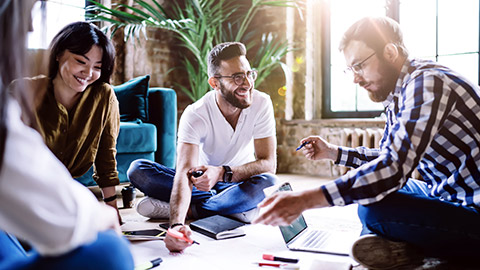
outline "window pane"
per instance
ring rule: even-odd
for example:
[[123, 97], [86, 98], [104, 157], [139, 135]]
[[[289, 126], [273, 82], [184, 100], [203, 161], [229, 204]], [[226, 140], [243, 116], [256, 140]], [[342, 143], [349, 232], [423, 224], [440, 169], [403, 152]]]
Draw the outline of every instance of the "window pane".
[[331, 89], [331, 111], [338, 111], [376, 110], [381, 110], [384, 108], [379, 104], [374, 103], [368, 98], [368, 94], [365, 90], [355, 86], [351, 80], [347, 79], [343, 72], [345, 68], [345, 60], [343, 54], [338, 51], [338, 46], [342, 36], [349, 26], [359, 19], [366, 16], [385, 16], [385, 0], [335, 0], [330, 2], [331, 8]]
[[356, 107], [356, 98], [355, 100], [356, 92], [356, 86], [352, 82], [343, 72], [342, 68], [339, 68], [339, 66], [332, 66], [331, 71], [331, 110], [335, 112], [338, 111], [354, 111]]
[[378, 110], [379, 111], [383, 111], [384, 107], [382, 103], [375, 102], [371, 101], [370, 96], [369, 98], [367, 90], [362, 88], [357, 85], [356, 87], [357, 93], [357, 111], [374, 111]]
[[440, 55], [470, 52], [474, 52], [478, 51], [479, 31], [479, 0], [464, 0], [460, 1], [442, 0], [438, 0], [438, 54]]
[[[32, 16], [34, 31], [28, 34], [28, 48], [41, 48], [46, 49], [55, 35], [65, 26], [70, 23], [78, 21], [85, 21], [85, 0], [57, 0], [53, 1], [37, 1], [32, 11]], [[45, 14], [42, 14], [41, 7], [42, 2], [46, 5]], [[45, 21], [42, 21], [42, 15], [45, 15]]]
[[473, 54], [456, 55], [448, 56], [438, 56], [438, 62], [448, 67], [464, 76], [471, 81], [476, 84], [478, 84], [478, 63], [479, 59], [478, 53]]
[[401, 0], [399, 10], [400, 16], [399, 21], [404, 37], [404, 41], [411, 57], [416, 57], [423, 58], [431, 56], [436, 56], [436, 0]]

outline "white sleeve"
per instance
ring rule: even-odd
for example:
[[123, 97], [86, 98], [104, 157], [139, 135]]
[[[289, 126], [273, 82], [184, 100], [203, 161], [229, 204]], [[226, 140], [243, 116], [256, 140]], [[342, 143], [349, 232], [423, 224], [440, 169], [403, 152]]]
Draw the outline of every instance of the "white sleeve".
[[273, 106], [272, 102], [270, 98], [267, 94], [262, 93], [263, 95], [262, 104], [260, 107], [260, 111], [256, 114], [259, 116], [255, 124], [254, 131], [254, 139], [260, 139], [269, 137], [276, 136], [275, 120]]
[[204, 119], [200, 116], [199, 112], [195, 111], [194, 107], [190, 104], [183, 112], [179, 122], [178, 133], [178, 143], [189, 143], [199, 145], [201, 141], [205, 136], [206, 130], [206, 124]]
[[0, 229], [27, 241], [41, 254], [52, 255], [65, 253], [81, 245], [95, 240], [98, 232], [95, 228], [96, 224], [95, 219], [102, 207], [90, 191], [77, 182], [73, 180], [68, 171], [44, 144], [42, 138], [37, 132], [23, 124], [20, 119], [20, 109], [16, 102], [10, 101], [8, 105], [7, 127], [8, 127], [4, 157], [4, 161], [0, 173]]

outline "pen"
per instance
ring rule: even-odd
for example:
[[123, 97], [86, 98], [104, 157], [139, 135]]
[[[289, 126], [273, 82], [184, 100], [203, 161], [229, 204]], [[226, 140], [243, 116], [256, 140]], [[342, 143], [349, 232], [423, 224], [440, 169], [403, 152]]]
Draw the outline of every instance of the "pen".
[[278, 268], [285, 269], [289, 269], [296, 270], [300, 269], [298, 265], [283, 263], [271, 263], [259, 262], [255, 262], [253, 263], [261, 267], [264, 266], [276, 267]]
[[274, 261], [278, 261], [292, 263], [298, 263], [299, 260], [297, 259], [287, 258], [274, 256], [269, 254], [263, 254], [262, 258], [265, 260]]
[[296, 152], [297, 151], [304, 147], [305, 145], [310, 143], [310, 141], [307, 141], [303, 142], [300, 146], [296, 148]]
[[135, 269], [136, 270], [145, 270], [150, 269], [159, 265], [163, 261], [160, 257], [158, 258], [153, 260], [146, 263], [141, 264], [136, 266]]
[[182, 233], [178, 231], [170, 229], [168, 229], [167, 232], [167, 234], [177, 239], [183, 240], [191, 244], [195, 244], [199, 245], [199, 243], [198, 242], [188, 238]]

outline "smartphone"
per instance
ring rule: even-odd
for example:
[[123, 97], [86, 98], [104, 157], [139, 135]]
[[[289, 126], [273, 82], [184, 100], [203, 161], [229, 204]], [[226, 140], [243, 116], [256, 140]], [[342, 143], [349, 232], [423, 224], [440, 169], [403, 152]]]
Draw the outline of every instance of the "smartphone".
[[159, 226], [163, 229], [168, 230], [170, 226], [169, 222], [165, 222], [167, 223], [160, 223]]
[[145, 230], [126, 231], [123, 232], [124, 235], [130, 236], [128, 235], [137, 236], [153, 236], [158, 237], [163, 236], [165, 235], [165, 231], [157, 229], [147, 229]]

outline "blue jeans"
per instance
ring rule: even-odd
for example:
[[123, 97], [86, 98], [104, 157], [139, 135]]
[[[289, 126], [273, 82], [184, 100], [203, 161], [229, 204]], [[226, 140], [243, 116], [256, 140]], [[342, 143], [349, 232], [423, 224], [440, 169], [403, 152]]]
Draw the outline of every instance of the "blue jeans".
[[[274, 185], [277, 181], [277, 177], [272, 174], [267, 173], [256, 175], [242, 182], [232, 183], [219, 182], [209, 191], [201, 191], [193, 187], [190, 208], [192, 211], [193, 218], [201, 218], [217, 214], [226, 215], [244, 212], [255, 208], [265, 197], [262, 189]], [[132, 184], [146, 195], [165, 202], [169, 202], [175, 174], [175, 170], [149, 160], [141, 159], [133, 161], [127, 172], [127, 176]]]
[[109, 269], [116, 269], [125, 270], [134, 268], [133, 259], [129, 249], [128, 241], [123, 238], [118, 236], [115, 232], [111, 231], [100, 232], [97, 237], [97, 240], [92, 243], [79, 247], [63, 255], [47, 257], [48, 256], [42, 256], [34, 250], [26, 252], [15, 237], [0, 230], [0, 270], [8, 269], [29, 270], [47, 269], [51, 270], [60, 269], [76, 269], [80, 270]]
[[480, 252], [480, 214], [477, 208], [463, 206], [458, 203], [451, 202], [428, 196], [429, 190], [425, 182], [409, 179], [402, 189], [389, 195], [379, 202], [369, 205], [358, 207], [358, 214], [364, 228], [362, 235], [371, 232], [391, 240], [406, 242], [416, 246], [422, 250], [426, 256], [450, 259], [458, 259], [470, 261], [474, 259], [478, 260]]

